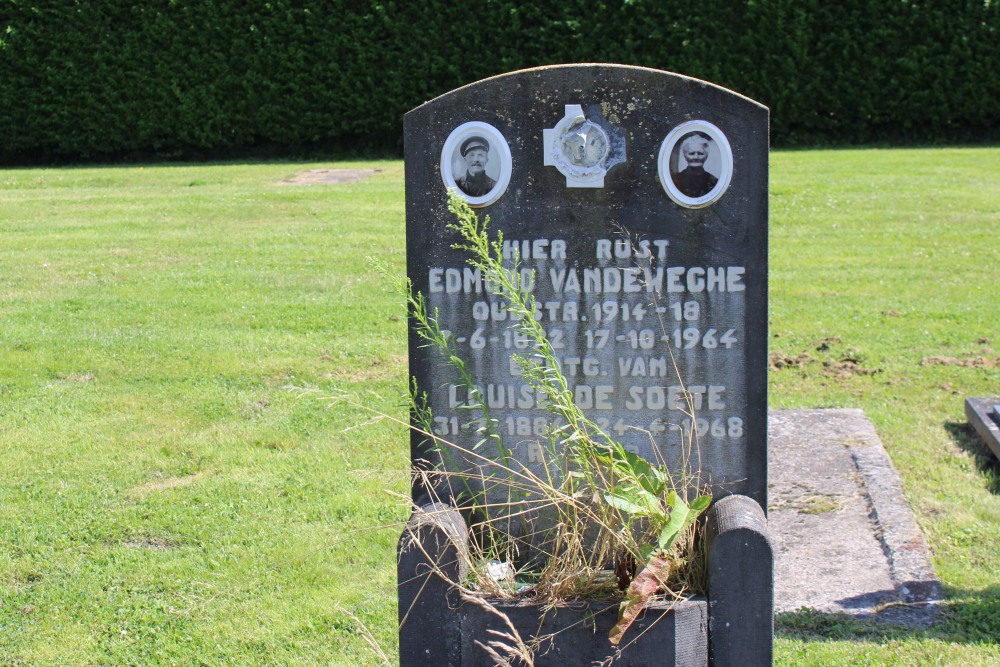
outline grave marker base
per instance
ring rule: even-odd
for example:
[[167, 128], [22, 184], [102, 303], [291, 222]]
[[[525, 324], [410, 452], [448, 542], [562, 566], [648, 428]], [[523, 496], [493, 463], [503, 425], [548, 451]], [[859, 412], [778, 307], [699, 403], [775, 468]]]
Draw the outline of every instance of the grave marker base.
[[[547, 611], [538, 605], [497, 601], [480, 604], [461, 600], [453, 584], [465, 576], [463, 555], [468, 549], [468, 532], [459, 511], [437, 502], [416, 510], [400, 540], [399, 569], [400, 666], [477, 667], [495, 665], [495, 659], [481, 646], [496, 641], [516, 647], [505, 618], [512, 624], [525, 644], [534, 646], [535, 667], [590, 664], [618, 653], [607, 637], [617, 618], [617, 603], [585, 601]], [[707, 513], [708, 600], [696, 598], [673, 604], [657, 602], [646, 609], [624, 636], [621, 655], [613, 663], [622, 667], [658, 666], [697, 667], [755, 667], [773, 664], [773, 553], [762, 509], [746, 496], [730, 496], [716, 503]]]

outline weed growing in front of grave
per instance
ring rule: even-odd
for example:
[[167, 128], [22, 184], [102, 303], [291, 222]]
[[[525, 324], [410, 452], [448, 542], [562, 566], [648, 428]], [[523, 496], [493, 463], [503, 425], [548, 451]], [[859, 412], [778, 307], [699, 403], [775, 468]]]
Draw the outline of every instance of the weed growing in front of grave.
[[[490, 293], [505, 303], [511, 330], [530, 342], [527, 353], [512, 356], [524, 382], [545, 400], [556, 419], [543, 437], [541, 475], [518, 462], [504, 442], [497, 424], [451, 338], [420, 294], [409, 293], [410, 314], [418, 335], [458, 372], [458, 384], [468, 391], [469, 401], [464, 407], [475, 415], [469, 422], [480, 438], [470, 451], [434, 435], [427, 399], [414, 386], [413, 409], [419, 431], [432, 441], [444, 464], [434, 471], [421, 471], [424, 489], [453, 489], [455, 479], [462, 487], [457, 499], [472, 518], [471, 581], [468, 588], [487, 594], [505, 596], [527, 588], [541, 603], [611, 593], [614, 589], [627, 590], [611, 640], [615, 644], [650, 598], [660, 592], [682, 593], [696, 579], [697, 561], [693, 556], [695, 522], [710, 504], [711, 496], [695, 489], [698, 478], [686, 470], [669, 470], [666, 465], [650, 463], [609, 436], [580, 407], [541, 322], [535, 318], [536, 304], [515, 256], [509, 266], [504, 263], [502, 233], [491, 240], [488, 232], [489, 218], [480, 219], [462, 199], [452, 194], [448, 205], [457, 220], [447, 226], [461, 237], [453, 247], [468, 253], [467, 264], [481, 273]], [[467, 464], [465, 473], [447, 463], [460, 459]], [[522, 567], [516, 573], [508, 563], [517, 561]], [[494, 447], [500, 460], [487, 456]], [[686, 433], [689, 446], [697, 434]]]

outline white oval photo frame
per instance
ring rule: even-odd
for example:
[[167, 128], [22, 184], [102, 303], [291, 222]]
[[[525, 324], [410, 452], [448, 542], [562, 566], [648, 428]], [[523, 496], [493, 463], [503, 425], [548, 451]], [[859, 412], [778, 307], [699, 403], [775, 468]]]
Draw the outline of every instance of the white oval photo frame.
[[[493, 126], [479, 121], [471, 121], [463, 124], [454, 129], [445, 142], [441, 152], [440, 171], [445, 187], [453, 190], [472, 207], [482, 207], [492, 204], [504, 194], [509, 184], [512, 171], [512, 161], [510, 148], [504, 136]], [[469, 138], [478, 136], [485, 138], [489, 144], [489, 159], [485, 169], [486, 175], [495, 180], [494, 187], [482, 196], [471, 196], [460, 187], [459, 181], [464, 175], [464, 164], [460, 152], [461, 144]]]
[[[733, 157], [731, 147], [724, 133], [716, 126], [706, 121], [692, 120], [681, 124], [672, 129], [661, 145], [657, 162], [658, 168], [658, 176], [662, 186], [670, 198], [679, 205], [693, 209], [706, 207], [717, 201], [728, 189], [733, 173]], [[671, 162], [678, 160], [679, 144], [695, 133], [701, 133], [708, 136], [718, 149], [716, 157], [710, 153], [704, 169], [718, 179], [714, 187], [704, 195], [693, 197], [681, 192], [675, 182]], [[718, 175], [712, 172], [713, 167], [718, 169]]]

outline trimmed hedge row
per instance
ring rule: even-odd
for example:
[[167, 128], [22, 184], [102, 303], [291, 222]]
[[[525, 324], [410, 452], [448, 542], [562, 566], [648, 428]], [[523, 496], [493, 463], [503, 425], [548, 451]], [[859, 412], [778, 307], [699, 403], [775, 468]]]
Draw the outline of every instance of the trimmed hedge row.
[[101, 0], [0, 0], [0, 162], [145, 157], [212, 157], [243, 152], [401, 148], [401, 114], [426, 100], [480, 78], [525, 67], [566, 62], [622, 62], [679, 72], [727, 86], [772, 108], [772, 134], [775, 145], [886, 144], [998, 141], [1000, 127], [1000, 3], [988, 0], [808, 0], [668, 2], [664, 0], [457, 1], [365, 0]]

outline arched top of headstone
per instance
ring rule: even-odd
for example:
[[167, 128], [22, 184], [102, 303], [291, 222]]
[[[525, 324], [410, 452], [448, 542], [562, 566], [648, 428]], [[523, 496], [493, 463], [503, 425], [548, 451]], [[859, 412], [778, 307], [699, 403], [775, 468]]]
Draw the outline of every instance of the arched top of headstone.
[[519, 85], [531, 85], [537, 82], [551, 82], [557, 79], [562, 79], [571, 84], [578, 81], [583, 81], [589, 84], [603, 80], [609, 83], [624, 83], [630, 86], [641, 85], [647, 86], [655, 81], [668, 82], [678, 87], [691, 86], [705, 90], [709, 90], [767, 111], [765, 106], [739, 93], [713, 83], [678, 73], [651, 68], [620, 64], [606, 63], [576, 63], [570, 64], [540, 66], [497, 75], [471, 83], [448, 92], [424, 103], [407, 113], [412, 113], [430, 105], [434, 105], [453, 95], [468, 92], [474, 92], [476, 88], [493, 85], [508, 80], [517, 80]]
[[[561, 181], [567, 201], [585, 204], [625, 195], [658, 207], [657, 197], [665, 197], [687, 211], [708, 208], [725, 216], [730, 204], [747, 200], [765, 172], [768, 143], [768, 109], [755, 101], [717, 85], [678, 74], [647, 68], [609, 64], [575, 64], [533, 68], [487, 78], [454, 90], [425, 103], [407, 113], [404, 122], [408, 174], [417, 171], [427, 177], [434, 193], [455, 189], [475, 207], [488, 207], [490, 214], [532, 203], [531, 188], [549, 191]], [[697, 143], [708, 150], [704, 171], [687, 169], [686, 155], [698, 153]], [[537, 164], [551, 168], [535, 174]]]

